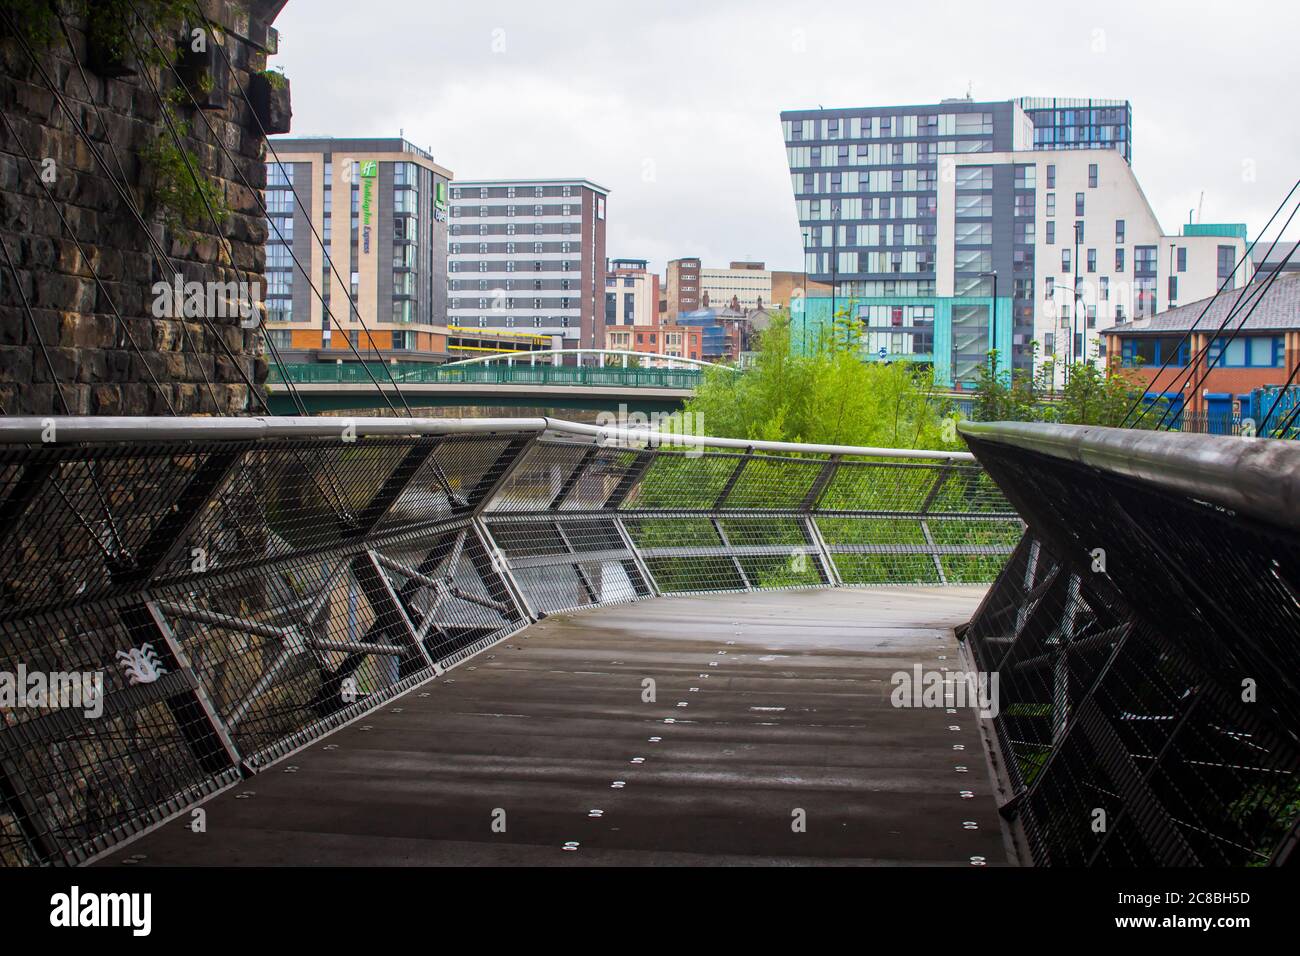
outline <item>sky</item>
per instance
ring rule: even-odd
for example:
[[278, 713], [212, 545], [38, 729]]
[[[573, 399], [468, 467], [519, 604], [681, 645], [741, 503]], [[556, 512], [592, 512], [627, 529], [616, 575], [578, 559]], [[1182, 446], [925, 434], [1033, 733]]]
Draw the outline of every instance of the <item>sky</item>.
[[[1133, 106], [1133, 168], [1165, 231], [1174, 232], [1198, 206], [1202, 222], [1246, 222], [1254, 239], [1300, 175], [1300, 119], [1292, 109], [1300, 5], [1280, 0], [1029, 2], [686, 0], [444, 3], [410, 0], [290, 0], [278, 19], [281, 52], [270, 61], [291, 79], [294, 135], [405, 136], [460, 179], [585, 177], [609, 189], [607, 253], [612, 257], [645, 258], [660, 272], [668, 259], [698, 255], [706, 267], [759, 259], [775, 269], [801, 269], [800, 242], [779, 120], [781, 110], [933, 103], [970, 92], [976, 100], [1003, 100], [1025, 95], [1130, 99]], [[1300, 215], [1285, 234], [1300, 239]]]

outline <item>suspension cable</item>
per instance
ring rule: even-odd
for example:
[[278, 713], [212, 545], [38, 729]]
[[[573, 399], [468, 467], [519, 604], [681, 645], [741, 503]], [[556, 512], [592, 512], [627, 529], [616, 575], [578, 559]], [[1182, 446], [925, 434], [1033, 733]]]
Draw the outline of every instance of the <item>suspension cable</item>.
[[[1210, 297], [1201, 313], [1179, 340], [1170, 357], [1164, 361], [1151, 382], [1155, 383], [1166, 370], [1173, 359], [1190, 339], [1194, 331], [1218, 298], [1223, 293], [1241, 265], [1247, 261], [1260, 237], [1265, 234], [1300, 186], [1299, 178], [1278, 206], [1256, 238], [1250, 242], [1242, 256], [1236, 263], [1230, 274], [1224, 278], [1214, 295]], [[1125, 427], [1136, 409], [1144, 403], [1144, 396], [1140, 395], [1133, 400], [1119, 427]], [[1150, 406], [1149, 402], [1135, 424], [1140, 424]]]
[[[239, 80], [234, 66], [222, 43], [216, 43], [217, 48], [228, 68], [232, 81], [247, 105], [276, 164], [284, 167], [253, 105], [244, 86]], [[354, 316], [381, 359], [381, 365], [394, 391], [401, 402], [408, 416], [414, 417], [413, 410], [384, 359], [383, 351], [375, 345], [374, 335], [368, 328], [355, 302], [349, 297], [349, 317]], [[326, 309], [327, 313], [348, 341], [349, 347], [377, 389], [383, 394], [378, 382], [352, 341], [350, 336], [334, 316], [332, 310]], [[200, 19], [211, 34], [216, 32], [197, 0], [192, 3]], [[325, 259], [333, 275], [344, 288], [348, 286], [335, 266], [332, 256], [326, 255]], [[310, 217], [306, 218], [313, 237], [323, 250], [325, 244]], [[290, 188], [299, 207], [306, 208], [299, 197], [295, 186], [290, 182]], [[388, 402], [395, 415], [397, 410]], [[315, 291], [314, 285], [309, 277], [309, 282]], [[291, 252], [297, 265], [296, 255]]]
[[[1247, 284], [1243, 289], [1243, 294], [1249, 290], [1249, 296], [1241, 296], [1203, 348], [1197, 350], [1189, 362], [1186, 385], [1192, 385], [1190, 390], [1193, 395], [1204, 383], [1210, 373], [1222, 358], [1224, 349], [1234, 341], [1258, 306], [1265, 298], [1279, 274], [1280, 270], [1260, 282]], [[1196, 364], [1209, 355], [1209, 351], [1236, 314], [1242, 310], [1242, 299], [1250, 299], [1249, 306], [1245, 311], [1236, 327], [1231, 331], [1216, 357], [1206, 365], [1204, 373], [1196, 380]], [[1156, 425], [1156, 430], [1162, 428], [1173, 407], [1166, 407]], [[1283, 260], [1283, 265], [1289, 261], [1295, 249]]]

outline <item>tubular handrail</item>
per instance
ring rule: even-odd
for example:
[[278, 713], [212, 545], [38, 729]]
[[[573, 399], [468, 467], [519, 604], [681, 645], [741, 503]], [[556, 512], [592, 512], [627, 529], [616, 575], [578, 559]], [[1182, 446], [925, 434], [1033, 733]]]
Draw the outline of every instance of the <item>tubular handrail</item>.
[[1300, 444], [1284, 440], [1041, 423], [963, 421], [957, 426], [960, 433], [1056, 458], [1075, 462], [1205, 500], [1263, 519], [1300, 529]]
[[356, 436], [389, 436], [548, 432], [612, 443], [622, 441], [657, 446], [697, 447], [856, 457], [899, 458], [968, 462], [975, 460], [968, 452], [768, 441], [668, 433], [644, 428], [623, 428], [583, 424], [550, 417], [469, 419], [424, 418], [271, 416], [238, 418], [204, 418], [76, 416], [68, 417], [0, 417], [0, 444], [64, 444], [82, 442], [147, 442], [173, 440], [251, 440], [277, 438], [337, 436], [346, 424]]
[[528, 356], [530, 364], [536, 357], [553, 356], [610, 355], [635, 358], [640, 360], [689, 365], [701, 368], [722, 368], [734, 371], [740, 371], [736, 367], [686, 357], [612, 349], [585, 348], [581, 349], [554, 349], [495, 353], [447, 363], [439, 367], [447, 368], [498, 362], [508, 362], [513, 363]]

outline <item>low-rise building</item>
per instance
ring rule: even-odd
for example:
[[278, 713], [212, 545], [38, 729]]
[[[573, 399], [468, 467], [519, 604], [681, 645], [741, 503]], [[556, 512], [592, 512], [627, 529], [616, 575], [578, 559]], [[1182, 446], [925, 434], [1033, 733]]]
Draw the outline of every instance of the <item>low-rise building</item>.
[[1109, 366], [1122, 369], [1143, 383], [1148, 395], [1195, 414], [1222, 414], [1243, 401], [1253, 389], [1284, 385], [1300, 365], [1300, 273], [1282, 273], [1267, 287], [1268, 277], [1262, 276], [1250, 287], [1193, 302], [1146, 317], [1120, 322], [1105, 331]]
[[622, 326], [606, 330], [606, 348], [618, 350], [700, 360], [704, 358], [702, 346], [702, 332], [700, 328], [669, 323], [661, 325], [641, 326]]

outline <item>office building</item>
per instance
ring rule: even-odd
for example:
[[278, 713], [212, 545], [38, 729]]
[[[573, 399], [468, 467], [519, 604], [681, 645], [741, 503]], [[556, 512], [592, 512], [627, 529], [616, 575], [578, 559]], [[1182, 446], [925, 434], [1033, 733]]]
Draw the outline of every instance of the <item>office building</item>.
[[457, 182], [451, 187], [447, 277], [449, 325], [460, 327], [519, 330], [562, 337], [566, 347], [597, 347], [604, 344], [607, 189], [588, 180], [576, 179], [510, 180]]
[[607, 343], [609, 333], [616, 328], [627, 326], [651, 326], [659, 324], [658, 304], [660, 296], [659, 274], [649, 271], [646, 259], [614, 259], [607, 264], [605, 276], [605, 310], [604, 321]]
[[435, 163], [429, 153], [401, 139], [277, 138], [272, 140], [280, 161], [268, 163], [266, 202], [270, 221], [266, 253], [266, 318], [272, 341], [287, 352], [351, 350], [348, 345], [398, 351], [415, 358], [438, 350], [437, 331], [446, 324], [447, 185], [453, 173]]
[[766, 307], [772, 303], [772, 285], [771, 274], [762, 262], [732, 262], [728, 268], [700, 267], [700, 308], [746, 310]]

